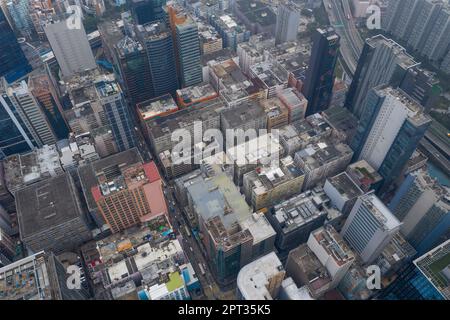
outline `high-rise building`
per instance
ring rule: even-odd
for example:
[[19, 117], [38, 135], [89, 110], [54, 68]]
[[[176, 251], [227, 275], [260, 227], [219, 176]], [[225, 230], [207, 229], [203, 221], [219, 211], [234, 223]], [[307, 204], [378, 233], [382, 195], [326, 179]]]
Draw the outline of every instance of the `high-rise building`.
[[406, 74], [399, 87], [401, 89], [420, 104], [428, 111], [431, 110], [442, 91], [442, 89], [439, 85], [439, 81], [435, 75], [435, 74], [420, 67], [409, 68]]
[[0, 269], [0, 296], [2, 300], [84, 300], [87, 296], [85, 288], [77, 289], [72, 289], [67, 286], [69, 274], [66, 273], [66, 269], [53, 253], [42, 251], [10, 264]]
[[45, 33], [61, 70], [63, 77], [67, 78], [71, 77], [77, 73], [88, 71], [96, 68], [96, 63], [82, 22], [79, 26], [72, 27], [69, 22], [64, 17], [59, 20], [49, 21], [44, 28]]
[[126, 36], [115, 45], [115, 50], [119, 73], [127, 96], [131, 101], [133, 106], [139, 103], [147, 100], [154, 96], [150, 72], [150, 66], [147, 57], [146, 52], [141, 44], [137, 41], [129, 36]]
[[437, 181], [432, 178], [423, 170], [419, 170], [411, 173], [405, 179], [390, 203], [389, 207], [397, 218], [403, 223], [400, 230], [405, 237], [421, 255], [444, 240], [446, 236], [445, 234], [450, 228], [450, 197], [448, 189], [440, 185]]
[[4, 78], [0, 78], [0, 120], [2, 124], [0, 127], [0, 159], [14, 154], [27, 152], [32, 150], [33, 148], [42, 146], [42, 143], [37, 134], [34, 130], [20, 107], [15, 104], [9, 94], [9, 87]]
[[39, 74], [31, 74], [28, 80], [28, 84], [29, 90], [41, 108], [49, 122], [50, 125], [58, 139], [66, 139], [69, 133], [67, 125], [63, 116], [63, 108], [56, 90], [48, 74], [44, 73]]
[[15, 242], [2, 228], [0, 224], [0, 256], [2, 256], [6, 257], [9, 261], [13, 261], [13, 259], [16, 253], [16, 249], [15, 251], [16, 246]]
[[308, 106], [306, 112], [307, 116], [326, 110], [329, 106], [331, 100], [335, 77], [334, 72], [338, 56], [340, 44], [340, 38], [332, 27], [325, 29], [317, 29], [313, 36], [313, 46], [305, 81], [302, 91], [308, 101]]
[[277, 11], [277, 18], [275, 34], [276, 43], [278, 44], [290, 41], [297, 41], [298, 28], [300, 23], [301, 12], [300, 14], [300, 9], [296, 7], [294, 3], [290, 2], [284, 4], [279, 4]]
[[13, 82], [29, 73], [32, 69], [24, 54], [8, 21], [2, 9], [0, 9], [0, 77], [4, 76], [7, 82]]
[[148, 163], [136, 163], [129, 166], [115, 166], [107, 168], [104, 171], [96, 173], [97, 185], [93, 186], [90, 191], [104, 219], [109, 225], [114, 233], [118, 232], [162, 214], [167, 214], [167, 207], [162, 189], [162, 182], [157, 168], [154, 162]]
[[129, 0], [126, 2], [129, 2], [134, 19], [136, 23], [142, 25], [148, 23], [166, 19], [167, 15], [164, 9], [166, 4], [166, 0]]
[[78, 246], [91, 239], [92, 235], [88, 227], [87, 220], [81, 204], [75, 184], [70, 174], [66, 173], [55, 177], [38, 182], [19, 190], [15, 194], [20, 237], [23, 242], [34, 252], [38, 252], [42, 250], [50, 251], [56, 254], [76, 249]]
[[30, 14], [30, 2], [27, 0], [12, 0], [6, 4], [7, 7], [12, 20], [14, 24], [15, 29], [20, 32], [21, 36], [31, 38], [34, 29]]
[[153, 97], [158, 97], [165, 94], [170, 93], [174, 96], [176, 91], [178, 88], [178, 83], [175, 58], [175, 54], [172, 33], [165, 22], [157, 21], [159, 22], [151, 23], [144, 25], [138, 25], [137, 32], [142, 44], [146, 51], [150, 67], [151, 82], [153, 89]]
[[356, 133], [351, 145], [354, 152], [354, 160], [366, 160], [384, 179], [383, 183], [380, 190], [384, 192], [388, 190], [393, 182], [398, 178], [415, 150], [419, 142], [432, 121], [423, 113], [423, 108], [415, 101], [400, 90], [385, 86], [380, 86], [370, 91], [363, 106], [363, 113]]
[[448, 262], [450, 257], [450, 239], [415, 260], [403, 268], [395, 281], [386, 288], [380, 292], [377, 298], [387, 300], [450, 300], [450, 291], [448, 270], [449, 266]]
[[196, 22], [189, 16], [185, 13], [181, 12], [176, 12], [176, 8], [170, 6], [169, 9], [170, 21], [175, 47], [176, 60], [178, 72], [178, 76], [181, 87], [186, 87], [198, 84], [202, 82], [202, 68], [200, 62], [200, 49], [198, 29]]
[[374, 261], [380, 254], [386, 245], [390, 242], [394, 235], [400, 228], [401, 224], [398, 220], [384, 204], [372, 192], [362, 196], [357, 200], [344, 225], [341, 232], [342, 237], [347, 241], [354, 251], [358, 253], [364, 263], [368, 264]]
[[418, 65], [411, 56], [407, 54], [405, 49], [392, 40], [388, 39], [381, 35], [366, 39], [353, 80], [347, 94], [345, 105], [359, 120], [363, 113], [364, 100], [371, 89], [384, 84], [393, 86], [394, 88], [399, 86], [407, 73], [408, 69]]
[[95, 84], [96, 91], [101, 105], [103, 106], [103, 110], [109, 125], [112, 130], [112, 133], [117, 147], [119, 151], [124, 151], [133, 147], [136, 145], [136, 140], [134, 128], [132, 121], [131, 115], [119, 84], [115, 80], [111, 74], [110, 76], [98, 80]]

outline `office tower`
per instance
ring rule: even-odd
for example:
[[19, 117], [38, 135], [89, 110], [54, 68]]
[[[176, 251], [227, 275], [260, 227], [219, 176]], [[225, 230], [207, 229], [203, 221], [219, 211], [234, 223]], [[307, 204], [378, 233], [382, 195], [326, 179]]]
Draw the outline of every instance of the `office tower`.
[[386, 245], [390, 242], [394, 235], [400, 228], [401, 224], [398, 220], [384, 204], [373, 193], [369, 193], [359, 198], [351, 211], [342, 229], [341, 234], [355, 252], [357, 252], [365, 264], [370, 264], [378, 257]]
[[28, 80], [28, 84], [29, 90], [44, 113], [58, 140], [67, 138], [69, 133], [67, 125], [63, 116], [63, 108], [56, 90], [51, 80], [49, 75], [45, 73], [39, 74], [31, 74]]
[[42, 251], [12, 263], [0, 269], [0, 293], [2, 300], [83, 300], [87, 298], [87, 293], [85, 289], [71, 289], [67, 286], [69, 274], [66, 273], [66, 269], [53, 253]]
[[172, 35], [170, 30], [165, 22], [157, 22], [144, 25], [137, 25], [137, 32], [142, 44], [146, 51], [150, 67], [151, 82], [153, 89], [153, 97], [158, 97], [165, 94], [170, 93], [174, 96], [178, 86], [175, 57]]
[[431, 121], [423, 112], [423, 108], [415, 101], [401, 91], [387, 86], [381, 86], [370, 91], [363, 106], [363, 113], [357, 131], [351, 145], [354, 152], [354, 160], [366, 160], [384, 179], [383, 183], [379, 191], [387, 191], [399, 176], [431, 123]]
[[405, 49], [392, 40], [388, 39], [381, 35], [366, 39], [351, 85], [347, 94], [345, 105], [359, 120], [363, 112], [364, 100], [370, 90], [380, 85], [387, 84], [397, 88], [401, 83], [409, 69], [418, 65], [411, 56], [407, 54]]
[[19, 108], [28, 120], [31, 126], [36, 133], [41, 143], [50, 145], [56, 143], [56, 136], [44, 111], [32, 94], [30, 89], [25, 81], [21, 81], [20, 83], [14, 83], [9, 86], [8, 94], [11, 102], [16, 105], [16, 108]]
[[279, 44], [290, 41], [296, 41], [297, 39], [298, 29], [300, 22], [301, 13], [299, 8], [297, 8], [295, 4], [291, 2], [284, 4], [279, 4], [277, 11], [277, 18], [275, 34], [276, 44]]
[[66, 19], [62, 18], [59, 20], [49, 21], [44, 28], [45, 33], [58, 63], [64, 78], [69, 78], [78, 73], [84, 72], [96, 68], [96, 63], [82, 22], [79, 27], [72, 27]]
[[450, 228], [450, 209], [449, 192], [448, 188], [441, 186], [437, 181], [432, 178], [423, 170], [419, 170], [409, 174], [405, 179], [390, 203], [389, 207], [394, 215], [403, 223], [400, 230], [405, 237], [421, 255], [444, 240], [447, 232]]
[[91, 233], [88, 227], [75, 184], [72, 177], [67, 173], [35, 183], [19, 190], [15, 194], [20, 236], [21, 240], [34, 252], [42, 250], [52, 251], [56, 254], [76, 249], [78, 246], [91, 239]]
[[132, 119], [126, 102], [119, 84], [115, 80], [113, 75], [109, 75], [98, 79], [95, 83], [95, 88], [98, 96], [99, 102], [103, 106], [103, 111], [107, 120], [108, 124], [111, 129], [117, 147], [119, 151], [124, 151], [133, 147], [136, 145], [136, 138]]
[[139, 103], [147, 100], [154, 96], [151, 80], [150, 69], [146, 52], [141, 44], [137, 41], [129, 36], [126, 36], [116, 44], [115, 49], [116, 58], [118, 65], [118, 70], [128, 98], [130, 99], [133, 106]]
[[166, 4], [166, 0], [130, 0], [126, 1], [130, 4], [133, 16], [136, 23], [142, 25], [148, 23], [162, 20], [166, 20], [167, 16], [166, 12], [165, 12], [164, 8]]
[[425, 108], [426, 111], [430, 111], [433, 107], [440, 95], [443, 89], [439, 85], [439, 81], [435, 74], [420, 67], [409, 68], [406, 74], [399, 87], [403, 91]]
[[157, 215], [167, 214], [167, 208], [162, 188], [162, 182], [157, 168], [154, 162], [141, 164], [140, 162], [127, 166], [118, 165], [106, 168], [102, 171], [96, 173], [96, 177], [97, 184], [91, 187], [90, 191], [99, 211], [114, 233], [119, 232], [130, 227], [149, 220]]
[[308, 106], [306, 112], [307, 116], [326, 110], [329, 106], [332, 96], [332, 92], [335, 78], [334, 73], [339, 51], [340, 43], [340, 38], [331, 27], [327, 29], [317, 29], [313, 36], [313, 46], [305, 81], [302, 91], [308, 101]]
[[4, 12], [0, 8], [0, 77], [5, 77], [6, 81], [13, 82], [29, 73], [32, 69], [25, 56], [21, 48], [11, 27], [8, 22]]
[[178, 76], [181, 87], [186, 87], [198, 84], [202, 81], [202, 70], [200, 62], [200, 50], [198, 28], [196, 22], [189, 16], [185, 13], [177, 13], [176, 8], [169, 6], [170, 23], [171, 25], [175, 48], [176, 60], [178, 72]]
[[14, 154], [27, 152], [36, 147], [42, 146], [42, 143], [37, 134], [32, 127], [29, 121], [20, 107], [13, 103], [14, 97], [10, 98], [9, 92], [9, 88], [4, 78], [0, 78], [0, 120], [2, 124], [0, 127], [0, 159]]
[[237, 279], [237, 298], [241, 300], [273, 300], [277, 298], [285, 275], [285, 271], [281, 262], [275, 253], [276, 252], [272, 252], [244, 266], [239, 272]]
[[398, 278], [386, 288], [381, 291], [377, 298], [383, 300], [450, 300], [450, 291], [448, 270], [449, 266], [448, 263], [450, 256], [450, 240], [445, 242], [414, 260], [413, 263], [407, 265], [399, 274]]
[[21, 36], [25, 37], [29, 39], [34, 31], [34, 27], [30, 15], [30, 4], [28, 0], [12, 0], [6, 4], [13, 23], [16, 30], [20, 32]]

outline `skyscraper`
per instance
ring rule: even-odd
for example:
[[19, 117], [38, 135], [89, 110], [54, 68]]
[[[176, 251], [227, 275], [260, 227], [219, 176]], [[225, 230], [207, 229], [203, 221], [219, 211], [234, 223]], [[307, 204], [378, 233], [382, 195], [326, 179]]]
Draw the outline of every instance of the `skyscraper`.
[[198, 30], [197, 24], [186, 13], [177, 13], [174, 7], [170, 6], [169, 8], [170, 22], [175, 45], [176, 63], [177, 63], [178, 75], [181, 87], [185, 87], [195, 85], [202, 82], [202, 70], [200, 62], [200, 50]]
[[313, 36], [313, 46], [305, 81], [302, 92], [308, 100], [308, 105], [306, 115], [307, 116], [326, 110], [329, 106], [332, 97], [332, 93], [334, 82], [334, 71], [338, 56], [340, 43], [340, 38], [336, 33], [332, 27], [325, 29], [317, 29]]
[[60, 20], [50, 21], [44, 28], [45, 33], [64, 77], [69, 78], [75, 74], [96, 68], [96, 63], [82, 22], [79, 26], [69, 26], [69, 24], [65, 18], [61, 18]]
[[289, 2], [285, 4], [281, 4], [278, 6], [276, 27], [275, 34], [276, 43], [278, 44], [290, 41], [294, 41], [297, 39], [298, 29], [300, 22], [301, 12], [300, 14], [300, 9], [297, 8], [293, 2]]
[[165, 22], [156, 22], [138, 26], [138, 34], [146, 51], [150, 67], [151, 83], [152, 83], [154, 98], [168, 93], [175, 95], [175, 93], [178, 88], [178, 83], [172, 35], [170, 30]]
[[398, 87], [404, 78], [408, 70], [413, 67], [419, 65], [411, 56], [407, 54], [405, 49], [392, 40], [388, 39], [381, 35], [366, 39], [353, 79], [346, 98], [345, 106], [359, 119], [361, 118], [363, 105], [364, 100], [371, 89], [383, 84], [388, 84], [394, 87]]
[[416, 148], [420, 140], [431, 123], [431, 121], [423, 112], [423, 108], [416, 102], [400, 90], [385, 86], [380, 86], [370, 91], [363, 105], [362, 114], [356, 133], [351, 143], [351, 146], [354, 152], [354, 160], [366, 160], [384, 179], [381, 190], [386, 191], [399, 176]]
[[166, 5], [166, 0], [128, 0], [129, 4], [130, 4], [133, 16], [137, 24], [141, 24], [142, 25], [147, 23], [154, 22], [160, 20], [165, 20], [167, 16], [165, 11], [163, 7]]
[[117, 147], [119, 151], [124, 151], [133, 147], [136, 145], [136, 139], [132, 119], [121, 89], [118, 83], [114, 79], [113, 75], [108, 76], [103, 79], [98, 79], [95, 84], [95, 86], [99, 101], [102, 106], [108, 123], [111, 128]]
[[14, 154], [27, 152], [36, 147], [42, 146], [41, 142], [29, 123], [21, 111], [11, 100], [8, 94], [8, 87], [5, 79], [0, 77], [0, 159]]
[[29, 8], [30, 4], [28, 0], [12, 0], [6, 4], [7, 7], [12, 20], [14, 23], [15, 27], [21, 34], [24, 37], [30, 38], [34, 30], [33, 23], [31, 19]]
[[450, 210], [449, 191], [432, 178], [423, 170], [419, 170], [408, 175], [396, 193], [389, 206], [393, 213], [403, 224], [400, 231], [421, 255], [432, 248], [445, 238], [445, 234], [450, 228]]
[[141, 44], [137, 41], [129, 36], [126, 36], [116, 44], [115, 47], [116, 60], [118, 64], [119, 73], [125, 90], [127, 94], [127, 98], [130, 99], [133, 106], [139, 103], [147, 100], [154, 96], [153, 89], [151, 81], [150, 68], [147, 57], [146, 52]]
[[371, 192], [362, 196], [357, 200], [342, 229], [341, 234], [354, 251], [358, 253], [365, 264], [371, 263], [377, 258], [384, 248], [391, 240], [394, 235], [399, 229], [401, 224], [386, 206]]
[[3, 11], [0, 8], [0, 77], [4, 76], [7, 82], [12, 82], [24, 76], [32, 70], [32, 69], [25, 56], [19, 44], [18, 43], [14, 33], [9, 24]]

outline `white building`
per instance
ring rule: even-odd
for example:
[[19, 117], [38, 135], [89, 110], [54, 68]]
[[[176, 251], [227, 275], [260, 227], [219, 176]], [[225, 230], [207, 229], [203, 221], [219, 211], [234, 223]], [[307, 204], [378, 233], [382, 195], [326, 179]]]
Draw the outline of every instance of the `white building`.
[[44, 31], [63, 74], [63, 77], [67, 78], [72, 76], [75, 74], [96, 68], [96, 63], [92, 52], [89, 43], [85, 30], [82, 23], [78, 26], [69, 28], [69, 24], [65, 18], [58, 21], [51, 21], [44, 27]]
[[245, 300], [272, 300], [277, 298], [281, 284], [285, 276], [285, 272], [282, 264], [274, 251], [244, 266], [240, 271], [237, 278], [237, 284], [238, 298]]
[[341, 234], [351, 247], [355, 251], [359, 254], [363, 262], [368, 264], [374, 261], [380, 254], [384, 248], [391, 240], [396, 232], [399, 231], [401, 224], [398, 220], [373, 192], [360, 197], [351, 211], [347, 220], [342, 229]]
[[343, 278], [355, 260], [355, 256], [348, 246], [347, 244], [331, 225], [327, 225], [312, 232], [309, 237], [307, 244], [311, 251], [315, 254], [322, 264], [327, 270], [332, 280], [331, 289], [337, 286]]

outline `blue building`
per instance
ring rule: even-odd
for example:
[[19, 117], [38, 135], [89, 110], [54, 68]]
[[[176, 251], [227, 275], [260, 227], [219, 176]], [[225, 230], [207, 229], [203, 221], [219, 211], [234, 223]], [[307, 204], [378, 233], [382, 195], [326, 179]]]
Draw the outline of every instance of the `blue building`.
[[0, 77], [4, 76], [8, 83], [13, 82], [29, 73], [32, 69], [23, 52], [10, 25], [9, 24], [2, 10], [0, 8]]
[[411, 264], [407, 265], [404, 269], [400, 271], [396, 280], [386, 288], [380, 292], [377, 298], [387, 300], [450, 300], [450, 276], [449, 272], [450, 246], [450, 240], [449, 240], [418, 258]]
[[121, 152], [136, 146], [136, 138], [134, 130], [133, 122], [121, 89], [117, 82], [115, 80], [107, 79], [108, 80], [96, 82], [95, 86], [106, 116], [108, 123], [111, 128], [117, 147]]
[[308, 116], [328, 109], [331, 100], [335, 77], [334, 72], [338, 56], [340, 44], [340, 38], [336, 33], [332, 27], [325, 29], [317, 29], [313, 36], [313, 46], [305, 81], [302, 92], [308, 100], [308, 106], [306, 112], [306, 116]]
[[0, 79], [0, 159], [1, 159], [14, 154], [28, 152], [37, 147], [41, 146], [37, 136], [32, 134], [31, 127], [26, 121], [21, 112], [11, 100], [6, 91], [7, 86], [4, 79]]
[[157, 22], [155, 23], [150, 23], [142, 26], [138, 26], [138, 32], [144, 48], [146, 51], [150, 67], [150, 73], [153, 90], [153, 97], [158, 97], [163, 95], [169, 93], [175, 96], [175, 93], [178, 88], [178, 82], [175, 59], [175, 55], [171, 30], [170, 30], [165, 22]]
[[444, 241], [448, 235], [450, 228], [450, 198], [447, 188], [443, 187], [436, 181], [428, 175], [426, 171], [420, 170], [411, 173], [405, 179], [390, 203], [389, 206], [393, 213], [403, 223], [401, 230], [406, 239], [412, 244], [419, 254], [423, 254], [438, 244]]

